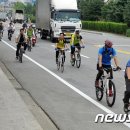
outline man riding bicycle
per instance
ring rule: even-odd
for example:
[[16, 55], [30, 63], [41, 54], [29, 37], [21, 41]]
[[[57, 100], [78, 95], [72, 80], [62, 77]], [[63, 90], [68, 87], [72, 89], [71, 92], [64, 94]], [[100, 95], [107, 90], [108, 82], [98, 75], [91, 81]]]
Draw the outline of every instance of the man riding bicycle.
[[82, 36], [80, 34], [79, 30], [77, 30], [76, 29], [75, 34], [72, 35], [70, 43], [71, 47], [71, 63], [72, 61], [75, 50], [75, 47], [79, 50], [77, 51], [81, 51], [81, 47], [80, 44], [84, 45], [82, 40]]
[[17, 60], [19, 56], [19, 52], [22, 45], [24, 48], [24, 52], [26, 49], [26, 38], [24, 32], [24, 30], [22, 29], [20, 29], [20, 33], [16, 39], [17, 47], [16, 54], [16, 58]]
[[9, 34], [12, 33], [13, 35], [14, 30], [14, 26], [12, 22], [10, 22], [8, 26], [8, 36], [9, 38]]
[[130, 60], [129, 60], [126, 66], [125, 75], [126, 91], [124, 93], [124, 100], [123, 98], [124, 105], [124, 109], [126, 112], [128, 107], [130, 96]]
[[34, 31], [32, 27], [32, 25], [30, 25], [27, 31], [27, 39], [28, 43], [30, 39], [31, 41], [31, 39], [34, 35]]
[[112, 47], [113, 43], [111, 41], [107, 40], [105, 42], [105, 46], [103, 46], [103, 47], [99, 49], [98, 56], [98, 61], [97, 68], [98, 72], [95, 83], [95, 87], [99, 87], [99, 80], [103, 74], [104, 70], [103, 72], [103, 69], [109, 69], [110, 73], [111, 80], [113, 77], [113, 72], [111, 64], [112, 57], [114, 60], [115, 64], [117, 68], [115, 69], [120, 70], [121, 70], [121, 69], [118, 64], [117, 55], [116, 50]]
[[2, 35], [3, 36], [4, 27], [1, 21], [0, 24], [0, 32]]
[[[64, 39], [64, 35], [65, 34], [61, 33], [59, 38], [58, 38], [56, 42], [56, 47], [55, 45], [56, 49], [56, 65], [58, 61], [59, 51], [63, 49], [66, 48], [68, 48], [66, 42], [65, 37]], [[64, 60], [65, 62], [65, 51], [63, 50]]]

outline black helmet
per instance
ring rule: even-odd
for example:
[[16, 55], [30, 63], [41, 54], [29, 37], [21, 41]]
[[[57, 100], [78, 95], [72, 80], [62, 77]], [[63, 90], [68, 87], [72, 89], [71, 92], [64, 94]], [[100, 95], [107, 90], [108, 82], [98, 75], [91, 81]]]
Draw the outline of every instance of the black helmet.
[[78, 30], [76, 30], [75, 33], [78, 34], [81, 32]]

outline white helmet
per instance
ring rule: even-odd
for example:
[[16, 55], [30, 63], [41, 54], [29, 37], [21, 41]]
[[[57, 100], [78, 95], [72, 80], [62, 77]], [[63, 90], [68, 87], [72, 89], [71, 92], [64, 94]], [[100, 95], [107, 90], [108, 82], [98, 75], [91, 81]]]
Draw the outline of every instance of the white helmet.
[[35, 24], [33, 24], [32, 27], [35, 28], [36, 28]]

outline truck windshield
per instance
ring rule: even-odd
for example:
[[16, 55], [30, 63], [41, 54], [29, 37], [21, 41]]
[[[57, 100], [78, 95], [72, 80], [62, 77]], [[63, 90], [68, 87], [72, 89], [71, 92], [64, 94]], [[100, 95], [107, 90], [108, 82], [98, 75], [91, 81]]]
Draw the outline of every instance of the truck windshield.
[[74, 11], [58, 11], [57, 13], [56, 11], [55, 20], [60, 21], [79, 21], [80, 19], [80, 12]]

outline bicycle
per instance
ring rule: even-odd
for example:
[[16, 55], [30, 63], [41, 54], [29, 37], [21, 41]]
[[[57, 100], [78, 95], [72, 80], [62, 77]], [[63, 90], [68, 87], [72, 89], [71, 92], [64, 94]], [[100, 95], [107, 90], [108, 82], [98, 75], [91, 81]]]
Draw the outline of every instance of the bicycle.
[[28, 45], [27, 43], [28, 47], [28, 51], [32, 52], [31, 51], [32, 47], [31, 37], [28, 37]]
[[[71, 63], [72, 67], [73, 65], [74, 67], [76, 62], [76, 67], [79, 68], [80, 68], [81, 64], [81, 59], [80, 50], [79, 52], [78, 47], [75, 47], [76, 50], [75, 51], [73, 55], [73, 57]], [[84, 48], [84, 46], [81, 46], [81, 48]]]
[[69, 49], [57, 49], [55, 50], [60, 52], [59, 53], [57, 65], [57, 70], [60, 70], [61, 69], [62, 74], [64, 71], [64, 64], [65, 62], [64, 51], [67, 51]]
[[[112, 69], [104, 69], [104, 71], [108, 74], [105, 75], [103, 74], [100, 79], [99, 82], [99, 87], [96, 87], [96, 97], [98, 101], [101, 101], [103, 97], [104, 93], [106, 93], [106, 98], [107, 104], [110, 108], [111, 107], [114, 105], [116, 97], [116, 88], [114, 82], [113, 83], [112, 79], [110, 75], [110, 70]], [[113, 68], [113, 71], [119, 71], [117, 69]]]

